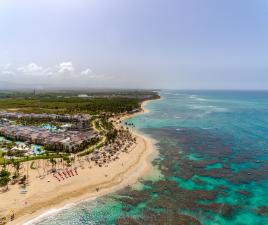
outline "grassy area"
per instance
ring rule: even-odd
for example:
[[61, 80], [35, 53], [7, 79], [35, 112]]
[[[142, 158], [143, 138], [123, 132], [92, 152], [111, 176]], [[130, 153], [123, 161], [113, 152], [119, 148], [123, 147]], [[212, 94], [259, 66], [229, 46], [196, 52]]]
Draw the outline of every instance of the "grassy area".
[[41, 155], [31, 156], [27, 157], [23, 157], [15, 159], [14, 160], [14, 161], [11, 159], [5, 159], [2, 157], [0, 157], [0, 165], [7, 164], [11, 164], [12, 162], [21, 162], [19, 163], [30, 161], [42, 159], [48, 159], [63, 158], [63, 159], [70, 156], [70, 154], [66, 153], [59, 153], [61, 154], [57, 154]]
[[1, 151], [0, 152], [0, 165], [4, 163], [3, 153], [5, 152]]
[[83, 152], [78, 154], [79, 157], [80, 155], [80, 157], [88, 155], [94, 152], [94, 149], [91, 149], [87, 150]]

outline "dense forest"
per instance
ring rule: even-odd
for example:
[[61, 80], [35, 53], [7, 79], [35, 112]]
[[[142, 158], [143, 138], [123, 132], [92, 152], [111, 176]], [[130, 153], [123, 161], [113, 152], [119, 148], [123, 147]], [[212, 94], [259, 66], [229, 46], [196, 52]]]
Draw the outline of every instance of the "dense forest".
[[0, 92], [0, 110], [5, 110], [18, 111], [26, 113], [45, 113], [68, 114], [86, 113], [93, 114], [98, 114], [103, 112], [110, 113], [116, 113], [129, 112], [140, 107], [140, 104], [143, 100], [160, 98], [155, 91], [120, 91], [90, 92], [80, 92], [76, 91], [72, 92], [71, 91], [65, 92], [16, 92]]

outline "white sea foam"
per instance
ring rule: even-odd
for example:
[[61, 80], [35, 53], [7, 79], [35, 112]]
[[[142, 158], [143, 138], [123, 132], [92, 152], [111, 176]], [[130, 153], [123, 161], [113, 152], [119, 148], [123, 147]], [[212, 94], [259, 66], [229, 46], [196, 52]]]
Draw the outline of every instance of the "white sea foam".
[[194, 95], [190, 95], [189, 98], [199, 101], [207, 101], [207, 99], [199, 97], [200, 96]]
[[192, 99], [197, 97], [195, 96], [197, 95], [190, 95], [189, 98], [193, 98]]
[[214, 106], [211, 105], [207, 107], [211, 109], [211, 112], [226, 112], [229, 110], [227, 108]]
[[76, 205], [74, 204], [69, 204], [61, 208], [53, 208], [40, 215], [33, 219], [23, 224], [26, 225], [33, 225], [38, 223], [42, 221], [43, 221], [43, 220], [53, 216], [64, 210], [72, 207]]
[[190, 104], [189, 107], [191, 109], [204, 109], [205, 106], [201, 105], [194, 105]]
[[211, 105], [192, 105], [192, 104], [188, 106], [192, 109], [200, 110], [204, 111], [204, 114], [208, 114], [216, 112], [228, 112], [228, 109], [227, 108], [219, 107]]
[[92, 198], [82, 200], [82, 201], [75, 203], [71, 203], [67, 204], [60, 208], [53, 208], [48, 210], [42, 214], [33, 219], [26, 222], [22, 225], [34, 225], [39, 223], [56, 215], [62, 211], [65, 210], [69, 209], [76, 206], [81, 203], [84, 202], [91, 201], [96, 199], [96, 197], [92, 197]]
[[207, 99], [201, 98], [196, 98], [196, 100], [201, 101], [207, 101]]

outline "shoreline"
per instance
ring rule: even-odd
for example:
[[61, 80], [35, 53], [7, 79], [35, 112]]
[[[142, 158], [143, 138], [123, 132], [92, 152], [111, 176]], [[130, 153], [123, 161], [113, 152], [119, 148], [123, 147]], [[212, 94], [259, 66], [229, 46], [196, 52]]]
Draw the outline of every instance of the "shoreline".
[[[54, 188], [48, 190], [41, 193], [34, 193], [32, 197], [39, 198], [37, 202], [32, 199], [28, 200], [32, 203], [19, 207], [18, 210], [14, 210], [15, 214], [15, 220], [7, 224], [13, 225], [26, 224], [28, 225], [35, 223], [43, 219], [67, 208], [72, 207], [84, 201], [90, 201], [102, 196], [115, 192], [128, 186], [131, 186], [137, 183], [141, 177], [144, 177], [153, 171], [152, 159], [157, 155], [157, 151], [154, 145], [154, 140], [138, 131], [134, 130], [133, 134], [137, 139], [137, 145], [133, 146], [130, 153], [120, 153], [120, 158], [116, 161], [111, 163], [112, 165], [107, 168], [100, 168], [96, 166], [88, 170], [79, 170], [80, 174], [87, 177], [90, 177], [97, 173], [98, 179], [90, 182], [78, 176], [70, 179], [77, 179], [78, 186], [75, 181], [64, 184], [62, 186], [54, 181], [48, 183], [44, 180], [35, 182], [42, 183], [47, 186], [54, 183]], [[147, 100], [142, 102], [141, 106], [142, 110], [139, 112], [133, 114], [120, 117], [121, 121], [146, 113], [150, 111], [145, 107], [149, 102], [155, 100]], [[39, 196], [47, 192], [46, 198]]]

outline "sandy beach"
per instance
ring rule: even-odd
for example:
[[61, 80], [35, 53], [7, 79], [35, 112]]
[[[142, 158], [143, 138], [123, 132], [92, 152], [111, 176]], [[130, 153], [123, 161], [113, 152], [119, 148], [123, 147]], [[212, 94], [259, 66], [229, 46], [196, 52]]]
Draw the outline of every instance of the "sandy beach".
[[[135, 184], [139, 179], [152, 171], [152, 166], [151, 161], [156, 153], [152, 139], [134, 131], [133, 135], [137, 138], [137, 143], [133, 145], [131, 151], [127, 153], [123, 152], [119, 154], [119, 159], [110, 163], [107, 167], [100, 167], [96, 166], [92, 163], [84, 162], [81, 163], [77, 162], [71, 168], [78, 167], [77, 173], [79, 174], [59, 182], [52, 174], [47, 175], [44, 179], [38, 179], [39, 175], [36, 169], [29, 169], [29, 184], [27, 187], [27, 193], [21, 194], [18, 185], [9, 186], [10, 190], [5, 193], [0, 193], [0, 215], [6, 215], [9, 211], [13, 211], [15, 215], [15, 220], [7, 224], [29, 224], [28, 222], [40, 216], [49, 210], [61, 208], [71, 203], [76, 204], [83, 200], [98, 197], [118, 190], [129, 185]], [[141, 113], [146, 113], [149, 111], [144, 107], [149, 101], [142, 102], [142, 111], [135, 114], [126, 116], [119, 120], [123, 120]]]

